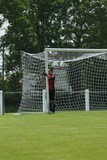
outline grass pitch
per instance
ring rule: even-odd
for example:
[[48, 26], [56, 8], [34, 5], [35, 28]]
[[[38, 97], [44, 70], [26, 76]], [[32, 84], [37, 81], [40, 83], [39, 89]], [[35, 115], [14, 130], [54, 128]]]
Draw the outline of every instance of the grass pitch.
[[31, 115], [15, 116], [12, 114], [5, 114], [4, 116], [0, 116], [0, 160], [107, 160], [107, 112], [63, 112], [65, 113], [47, 114]]

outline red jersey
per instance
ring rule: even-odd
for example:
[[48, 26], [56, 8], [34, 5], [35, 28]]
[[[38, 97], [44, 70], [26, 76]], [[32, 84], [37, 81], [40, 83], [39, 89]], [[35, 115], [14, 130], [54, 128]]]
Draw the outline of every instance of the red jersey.
[[48, 75], [49, 81], [48, 79], [49, 83], [49, 90], [53, 92], [55, 90], [54, 86], [55, 76], [54, 74], [50, 74]]

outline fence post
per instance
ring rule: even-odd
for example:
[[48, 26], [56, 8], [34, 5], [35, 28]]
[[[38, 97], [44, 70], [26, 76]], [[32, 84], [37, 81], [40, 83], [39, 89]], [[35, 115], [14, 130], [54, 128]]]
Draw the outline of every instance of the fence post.
[[0, 94], [0, 114], [3, 115], [4, 114], [3, 103], [3, 91], [1, 89]]
[[85, 92], [85, 111], [89, 111], [90, 110], [89, 101], [89, 89], [86, 89]]

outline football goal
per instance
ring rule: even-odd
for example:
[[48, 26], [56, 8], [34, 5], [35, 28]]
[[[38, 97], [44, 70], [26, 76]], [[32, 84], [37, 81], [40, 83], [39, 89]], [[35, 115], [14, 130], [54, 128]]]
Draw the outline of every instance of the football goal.
[[55, 95], [56, 111], [72, 111], [87, 110], [85, 111], [94, 110], [107, 110], [107, 49], [77, 49], [55, 48], [45, 48], [44, 52], [38, 53], [29, 53], [23, 52], [21, 53], [22, 59], [23, 82], [22, 93], [22, 97], [20, 105], [18, 112], [49, 112], [49, 97], [48, 84], [48, 80], [43, 73], [48, 71], [49, 66], [52, 66], [54, 68], [55, 78]]

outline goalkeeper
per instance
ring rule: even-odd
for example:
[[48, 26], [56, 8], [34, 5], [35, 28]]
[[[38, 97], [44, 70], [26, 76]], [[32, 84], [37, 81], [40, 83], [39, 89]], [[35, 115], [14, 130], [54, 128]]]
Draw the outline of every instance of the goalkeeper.
[[55, 89], [54, 85], [55, 79], [55, 74], [53, 74], [53, 68], [51, 68], [48, 70], [48, 74], [44, 73], [46, 74], [44, 75], [48, 77], [49, 91], [49, 95], [50, 107], [50, 111], [53, 113], [55, 113]]

